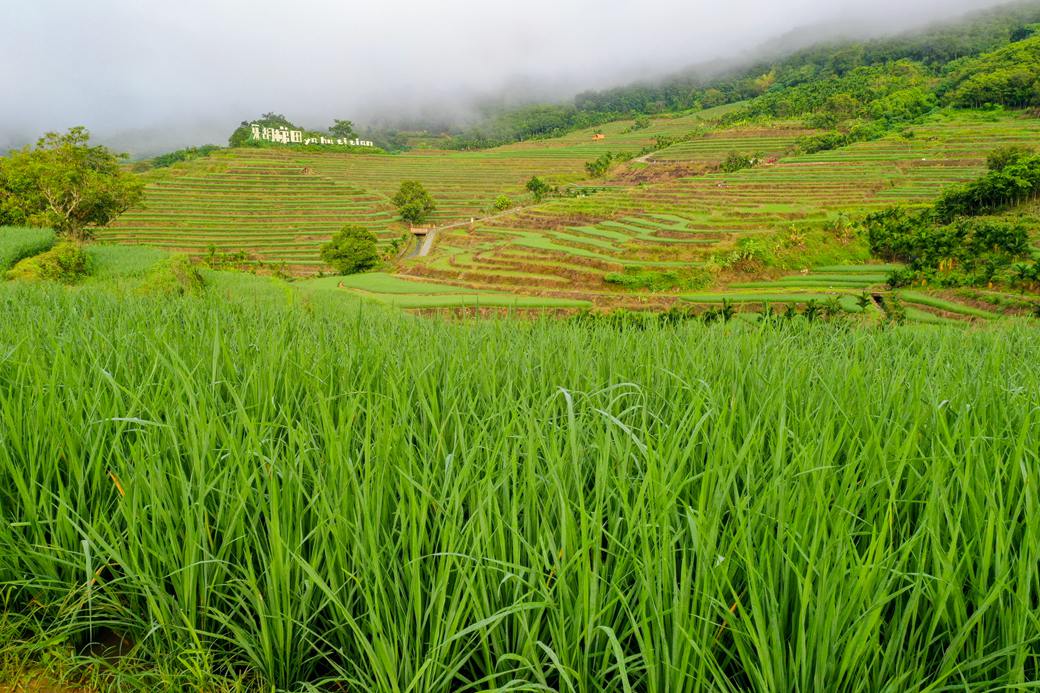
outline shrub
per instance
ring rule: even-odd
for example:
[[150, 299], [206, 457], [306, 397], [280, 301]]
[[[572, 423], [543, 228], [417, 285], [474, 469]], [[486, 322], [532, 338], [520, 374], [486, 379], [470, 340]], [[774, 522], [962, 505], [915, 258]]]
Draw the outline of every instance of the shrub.
[[508, 196], [503, 194], [497, 197], [492, 205], [492, 212], [502, 212], [513, 206], [513, 201]]
[[726, 173], [733, 173], [745, 169], [751, 168], [759, 162], [757, 157], [734, 152], [730, 152], [724, 160], [719, 165], [719, 170]]
[[168, 167], [178, 162], [189, 161], [205, 157], [214, 152], [223, 149], [216, 145], [204, 145], [197, 147], [190, 147], [178, 150], [154, 157], [150, 162], [144, 162], [150, 164], [151, 168], [159, 168]]
[[370, 230], [358, 225], [347, 225], [333, 237], [331, 241], [321, 248], [321, 259], [334, 268], [341, 274], [350, 274], [362, 272], [374, 268], [379, 262], [379, 255], [377, 245], [378, 239]]
[[139, 289], [141, 293], [150, 294], [179, 295], [192, 294], [201, 292], [205, 286], [205, 280], [196, 264], [186, 255], [175, 255], [158, 263], [149, 271]]
[[836, 149], [844, 146], [849, 143], [849, 138], [846, 134], [837, 131], [815, 135], [799, 137], [795, 143], [802, 152], [809, 154]]
[[47, 251], [21, 260], [6, 274], [8, 279], [31, 280], [50, 280], [70, 284], [88, 274], [88, 257], [81, 244], [74, 241], [63, 241]]
[[614, 160], [614, 154], [607, 152], [593, 161], [585, 162], [585, 169], [588, 175], [595, 178], [602, 177], [606, 174]]

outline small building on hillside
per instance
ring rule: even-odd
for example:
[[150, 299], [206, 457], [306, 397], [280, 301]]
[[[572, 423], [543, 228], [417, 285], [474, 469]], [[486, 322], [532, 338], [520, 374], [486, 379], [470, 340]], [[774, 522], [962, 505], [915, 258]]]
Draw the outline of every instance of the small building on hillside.
[[595, 141], [604, 140], [606, 136], [602, 133], [597, 133], [593, 135], [592, 139]]

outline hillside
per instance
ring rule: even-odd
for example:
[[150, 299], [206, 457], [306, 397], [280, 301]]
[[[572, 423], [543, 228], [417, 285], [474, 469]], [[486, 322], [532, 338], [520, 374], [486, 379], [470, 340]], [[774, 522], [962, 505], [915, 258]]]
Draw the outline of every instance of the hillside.
[[[846, 309], [862, 308], [864, 292], [886, 291], [889, 274], [899, 267], [871, 254], [862, 224], [867, 215], [894, 206], [923, 210], [944, 192], [985, 174], [987, 157], [999, 148], [1032, 148], [1040, 139], [1040, 124], [1032, 103], [1040, 104], [1040, 36], [982, 43], [989, 51], [953, 60], [915, 60], [918, 43], [885, 62], [865, 58], [843, 70], [829, 70], [808, 81], [777, 77], [757, 97], [712, 108], [621, 119], [562, 134], [475, 151], [417, 150], [395, 154], [324, 152], [309, 148], [232, 148], [149, 172], [145, 203], [99, 234], [104, 241], [144, 243], [191, 254], [244, 253], [250, 262], [302, 277], [328, 271], [317, 255], [322, 244], [342, 225], [357, 222], [375, 231], [386, 248], [400, 248], [397, 261], [383, 271], [398, 275], [394, 301], [411, 285], [414, 305], [450, 303], [442, 286], [464, 288], [469, 295], [508, 294], [608, 308], [704, 307], [725, 302], [760, 310], [765, 303], [835, 302]], [[438, 227], [420, 253], [389, 201], [403, 180], [419, 180], [438, 204], [430, 222]], [[911, 291], [912, 317], [957, 317], [946, 292], [941, 312]], [[539, 203], [524, 188], [535, 175], [555, 190]], [[1011, 286], [986, 287], [1007, 292], [1005, 304], [1026, 310]], [[825, 63], [845, 49], [810, 54]], [[346, 288], [364, 293], [363, 277]], [[980, 317], [969, 305], [962, 316]]]

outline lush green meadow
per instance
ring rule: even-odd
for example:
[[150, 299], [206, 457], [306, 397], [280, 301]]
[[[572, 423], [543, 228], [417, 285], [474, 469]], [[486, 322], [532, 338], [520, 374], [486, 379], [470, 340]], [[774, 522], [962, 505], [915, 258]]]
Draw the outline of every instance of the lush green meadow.
[[240, 273], [218, 278], [201, 298], [150, 298], [89, 285], [78, 288], [10, 283], [0, 288], [0, 668], [9, 680], [25, 666], [119, 690], [634, 691], [935, 691], [1024, 690], [1040, 678], [1040, 406], [1040, 340], [1034, 326], [1015, 322], [973, 329], [919, 326], [872, 329], [793, 321], [764, 325], [642, 322], [631, 327], [586, 320], [446, 322], [412, 317], [323, 291], [285, 290]]

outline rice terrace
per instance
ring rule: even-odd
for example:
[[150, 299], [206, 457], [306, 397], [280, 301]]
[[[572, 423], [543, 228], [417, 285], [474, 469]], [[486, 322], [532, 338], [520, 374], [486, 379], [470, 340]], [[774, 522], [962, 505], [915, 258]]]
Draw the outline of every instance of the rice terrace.
[[224, 0], [195, 13], [174, 5], [151, 17], [111, 0], [85, 7], [11, 9], [12, 34], [0, 50], [13, 78], [0, 124], [0, 693], [133, 691], [600, 692], [962, 692], [1040, 689], [1040, 2], [968, 0], [932, 4], [741, 0], [721, 8], [665, 1], [590, 10], [577, 0], [543, 5], [422, 8], [402, 0], [351, 13], [326, 0], [306, 0], [294, 11]]

